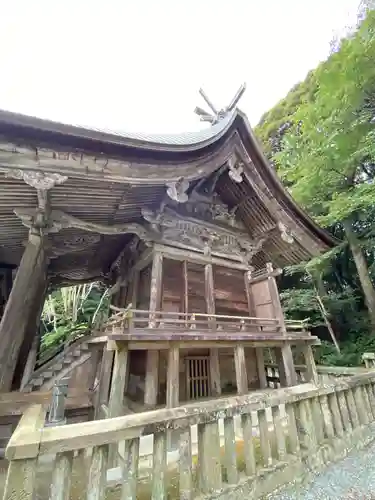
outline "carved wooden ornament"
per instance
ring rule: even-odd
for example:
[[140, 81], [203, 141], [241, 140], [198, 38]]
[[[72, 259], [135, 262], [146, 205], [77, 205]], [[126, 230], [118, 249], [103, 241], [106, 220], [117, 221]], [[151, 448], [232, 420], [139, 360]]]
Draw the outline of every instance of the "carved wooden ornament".
[[236, 161], [236, 159], [234, 156], [229, 159], [228, 164], [228, 174], [231, 179], [235, 182], [240, 184], [243, 180], [243, 176], [242, 175], [244, 170], [242, 162]]
[[186, 192], [189, 187], [189, 182], [182, 178], [175, 182], [170, 182], [166, 184], [167, 186], [167, 194], [172, 200], [177, 202], [180, 203], [184, 203], [188, 201], [188, 196]]
[[280, 232], [281, 238], [284, 241], [290, 244], [292, 244], [294, 241], [294, 237], [290, 230], [288, 229], [286, 225], [279, 221], [277, 224], [277, 226]]
[[5, 171], [5, 177], [22, 180], [27, 184], [36, 189], [45, 191], [51, 189], [55, 186], [63, 183], [69, 178], [66, 176], [64, 176], [57, 173], [46, 173], [38, 171], [30, 171], [15, 169], [10, 169]]
[[247, 234], [230, 227], [226, 228], [215, 224], [189, 217], [182, 216], [170, 209], [166, 209], [164, 213], [158, 213], [144, 208], [142, 212], [143, 217], [149, 222], [154, 231], [159, 233], [158, 240], [169, 244], [173, 244], [202, 251], [206, 254], [213, 253], [237, 260], [239, 260], [247, 265], [251, 262], [253, 256], [261, 249], [266, 237], [263, 237], [256, 240], [251, 240]]

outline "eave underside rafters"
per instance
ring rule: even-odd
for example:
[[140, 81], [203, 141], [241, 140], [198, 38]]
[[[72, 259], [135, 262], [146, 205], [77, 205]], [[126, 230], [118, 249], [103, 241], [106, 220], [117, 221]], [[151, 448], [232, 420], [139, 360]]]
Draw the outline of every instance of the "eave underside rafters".
[[[42, 149], [36, 150], [24, 144], [0, 143], [0, 263], [19, 265], [28, 231], [14, 211], [29, 213], [38, 207], [38, 191], [21, 179], [25, 172], [42, 172], [63, 175], [66, 180], [48, 190], [48, 210], [67, 214], [91, 225], [114, 227], [129, 224], [142, 224], [144, 220], [141, 209], [159, 210], [171, 185], [173, 194], [185, 198], [184, 190], [179, 193], [171, 182], [190, 179], [190, 184], [213, 175], [219, 170], [225, 172], [215, 180], [215, 189], [224, 203], [231, 209], [236, 209], [236, 215], [245, 225], [250, 237], [255, 240], [263, 235], [268, 236], [262, 248], [253, 258], [252, 265], [258, 269], [270, 261], [280, 268], [306, 260], [328, 248], [302, 221], [295, 217], [289, 206], [276, 198], [260, 173], [240, 139], [240, 134], [235, 130], [227, 134], [215, 148], [205, 152], [192, 161], [146, 164], [140, 160], [128, 161], [103, 157], [95, 157], [91, 154]], [[80, 227], [63, 226], [59, 233], [48, 234], [47, 239], [51, 254], [50, 275], [54, 281], [66, 284], [104, 277], [130, 237], [125, 231], [115, 234], [100, 234], [91, 229], [89, 233]], [[235, 182], [236, 172], [231, 173], [223, 168], [233, 155], [243, 164], [243, 182]], [[281, 237], [281, 227], [293, 236], [293, 244]]]

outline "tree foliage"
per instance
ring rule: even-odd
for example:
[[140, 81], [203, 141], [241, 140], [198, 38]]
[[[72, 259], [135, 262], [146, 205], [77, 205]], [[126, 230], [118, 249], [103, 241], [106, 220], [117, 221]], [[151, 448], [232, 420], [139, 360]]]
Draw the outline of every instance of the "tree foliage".
[[97, 283], [67, 287], [56, 290], [49, 294], [46, 300], [43, 308], [41, 320], [42, 326], [42, 334], [41, 351], [52, 346], [57, 346], [72, 337], [86, 334], [89, 330], [98, 326], [107, 318], [108, 314], [109, 300], [107, 291]]
[[[359, 361], [359, 352], [372, 342], [375, 323], [375, 293], [373, 282], [375, 268], [374, 249], [375, 219], [375, 64], [375, 11], [368, 5], [362, 7], [359, 23], [336, 48], [329, 58], [308, 74], [305, 81], [295, 86], [283, 100], [261, 118], [256, 133], [263, 143], [265, 151], [293, 196], [320, 224], [328, 228], [341, 242], [336, 249], [321, 259], [315, 259], [296, 273], [284, 276], [282, 298], [285, 311], [291, 317], [309, 316], [323, 338], [327, 338], [322, 315], [317, 304], [315, 291], [316, 286], [342, 345], [341, 356], [325, 345], [320, 351], [331, 362], [352, 364]], [[315, 278], [315, 283], [308, 279], [312, 270]]]

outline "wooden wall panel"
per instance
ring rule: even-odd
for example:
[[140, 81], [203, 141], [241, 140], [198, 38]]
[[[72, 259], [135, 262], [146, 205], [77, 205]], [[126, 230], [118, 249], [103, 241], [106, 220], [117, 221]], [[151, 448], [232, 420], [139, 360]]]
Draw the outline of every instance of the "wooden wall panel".
[[275, 318], [274, 307], [270, 290], [268, 278], [266, 280], [255, 283], [250, 285], [250, 289], [252, 296], [255, 309], [255, 314], [257, 317], [268, 318]]

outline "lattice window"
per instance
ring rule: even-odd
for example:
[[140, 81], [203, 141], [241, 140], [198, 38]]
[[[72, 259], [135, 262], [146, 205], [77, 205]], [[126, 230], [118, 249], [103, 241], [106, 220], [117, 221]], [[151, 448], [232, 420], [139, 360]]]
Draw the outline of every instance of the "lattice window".
[[188, 399], [196, 399], [210, 396], [210, 382], [209, 357], [207, 356], [186, 357], [186, 369], [187, 389]]

